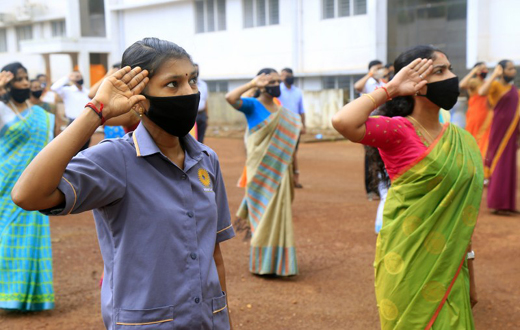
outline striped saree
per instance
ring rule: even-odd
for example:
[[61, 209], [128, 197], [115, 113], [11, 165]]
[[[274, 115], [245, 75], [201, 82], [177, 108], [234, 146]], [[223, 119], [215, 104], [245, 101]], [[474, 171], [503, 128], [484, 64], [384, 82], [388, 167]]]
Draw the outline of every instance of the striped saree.
[[293, 196], [292, 161], [300, 130], [301, 122], [298, 116], [286, 109], [273, 113], [262, 122], [250, 129], [246, 140], [247, 154], [246, 168], [247, 176], [245, 196], [237, 215], [240, 218], [249, 220], [252, 235], [250, 251], [250, 271], [255, 274], [275, 274], [281, 276], [297, 275], [297, 265], [292, 223], [292, 212], [291, 207]]
[[52, 138], [54, 127], [54, 116], [36, 105], [22, 112], [19, 116], [11, 116], [8, 121], [0, 118], [0, 196], [0, 308], [27, 311], [45, 310], [54, 308], [54, 300], [51, 243], [48, 217], [38, 212], [22, 210], [12, 202], [10, 194], [13, 187], [25, 168]]
[[404, 330], [415, 329], [474, 329], [469, 292], [469, 276], [466, 261], [466, 252], [472, 236], [480, 205], [483, 186], [483, 166], [480, 151], [473, 137], [466, 131], [450, 124], [445, 124], [443, 133], [428, 149], [425, 153], [393, 180], [385, 205], [382, 230], [378, 236], [375, 261], [376, 295], [382, 329]]

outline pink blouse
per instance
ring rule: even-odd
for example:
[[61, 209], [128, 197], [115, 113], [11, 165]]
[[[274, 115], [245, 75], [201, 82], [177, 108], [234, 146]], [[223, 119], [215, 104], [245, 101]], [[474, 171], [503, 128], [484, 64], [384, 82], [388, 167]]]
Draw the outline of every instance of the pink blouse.
[[403, 117], [395, 117], [375, 116], [369, 118], [366, 123], [366, 132], [364, 137], [359, 143], [370, 146], [377, 147], [384, 162], [388, 174], [391, 180], [392, 180], [414, 161], [420, 157], [428, 148], [426, 141], [419, 136], [415, 128], [409, 120]]

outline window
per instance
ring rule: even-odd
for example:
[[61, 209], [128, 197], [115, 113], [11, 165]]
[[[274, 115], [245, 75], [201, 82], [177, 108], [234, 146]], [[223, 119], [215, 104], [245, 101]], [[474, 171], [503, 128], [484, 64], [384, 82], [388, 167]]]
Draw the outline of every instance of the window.
[[105, 9], [103, 0], [79, 0], [80, 11], [81, 33], [82, 37], [106, 37]]
[[61, 20], [59, 21], [53, 21], [51, 22], [52, 32], [52, 36], [55, 37], [62, 37], [66, 36], [65, 20]]
[[218, 31], [226, 30], [226, 0], [198, 0], [195, 2], [196, 28], [196, 33], [200, 33]]
[[244, 27], [246, 28], [262, 26], [279, 24], [279, 0], [243, 0], [244, 16]]
[[322, 78], [322, 89], [346, 89], [350, 88], [351, 80], [351, 76], [344, 75], [342, 76], [326, 76]]
[[23, 26], [17, 26], [16, 29], [16, 33], [18, 48], [18, 52], [20, 49], [20, 42], [24, 40], [30, 40], [33, 38], [32, 35], [32, 25], [25, 25]]
[[327, 19], [341, 17], [345, 17], [353, 15], [363, 15], [367, 13], [367, 0], [322, 0], [322, 11], [323, 11], [322, 15], [323, 19]]
[[208, 91], [211, 92], [228, 92], [228, 82], [226, 81], [207, 81]]
[[7, 40], [6, 29], [0, 29], [0, 53], [3, 52], [7, 52]]

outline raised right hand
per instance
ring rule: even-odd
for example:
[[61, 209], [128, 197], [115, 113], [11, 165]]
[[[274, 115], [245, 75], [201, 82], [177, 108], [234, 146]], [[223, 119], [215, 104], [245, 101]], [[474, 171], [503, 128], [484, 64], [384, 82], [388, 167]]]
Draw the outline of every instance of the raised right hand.
[[103, 113], [106, 120], [123, 114], [129, 112], [134, 105], [140, 101], [145, 100], [145, 96], [140, 94], [149, 80], [147, 70], [142, 71], [140, 67], [131, 68], [128, 66], [119, 70], [104, 80], [92, 101], [104, 104]]
[[9, 71], [3, 71], [1, 72], [0, 73], [0, 88], [4, 88], [14, 77], [14, 75]]
[[400, 70], [386, 86], [392, 97], [412, 95], [416, 93], [427, 84], [426, 77], [433, 71], [432, 60], [418, 58], [405, 67]]
[[503, 74], [503, 69], [501, 65], [497, 65], [494, 70], [493, 75], [493, 77], [498, 78], [496, 77], [501, 77]]
[[255, 77], [252, 81], [252, 85], [255, 87], [264, 87], [268, 85], [270, 80], [270, 76], [265, 74], [266, 73], [262, 73], [261, 75]]

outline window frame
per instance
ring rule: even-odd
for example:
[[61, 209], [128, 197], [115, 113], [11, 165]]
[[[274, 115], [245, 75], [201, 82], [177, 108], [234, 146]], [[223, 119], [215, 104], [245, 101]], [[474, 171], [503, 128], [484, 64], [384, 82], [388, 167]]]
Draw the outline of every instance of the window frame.
[[[195, 20], [195, 34], [211, 33], [223, 31], [227, 31], [227, 0], [194, 0], [193, 4]], [[203, 19], [203, 31], [198, 30], [199, 21], [198, 14], [197, 3], [202, 3]], [[208, 10], [208, 4], [210, 1], [213, 5], [213, 30], [209, 31], [209, 24], [210, 16]], [[221, 15], [219, 12], [219, 1], [224, 1], [223, 19], [221, 19]], [[221, 23], [224, 23], [222, 28]]]
[[[346, 0], [349, 1], [349, 14], [344, 16], [340, 16], [340, 1], [342, 0], [331, 0], [334, 2], [333, 5], [333, 17], [325, 17], [326, 14], [325, 9], [325, 1], [328, 1], [326, 0], [321, 0], [321, 18], [322, 20], [335, 19], [349, 17], [365, 15], [369, 14], [368, 13], [368, 4], [367, 0]], [[358, 1], [364, 1], [365, 3], [365, 9], [364, 13], [357, 13], [356, 8], [356, 2]]]
[[[51, 35], [53, 38], [66, 37], [66, 20], [64, 19], [60, 19], [62, 20], [53, 20], [49, 23], [51, 23]], [[62, 33], [60, 34], [55, 34], [55, 27], [58, 26], [59, 23], [60, 28]]]
[[[4, 46], [6, 47], [0, 47], [0, 53], [7, 53], [9, 50], [7, 36], [7, 29], [5, 28], [0, 28], [0, 34], [3, 34], [3, 43], [0, 43], [0, 45]], [[0, 40], [2, 40], [1, 37]]]
[[[15, 27], [15, 31], [17, 46], [17, 50], [19, 53], [21, 49], [21, 45], [20, 42], [23, 41], [28, 40], [32, 40], [34, 39], [33, 26], [32, 24], [27, 24], [23, 25], [19, 25]], [[20, 34], [21, 29], [25, 29], [23, 31], [24, 37], [22, 40], [20, 37], [21, 32]], [[30, 38], [24, 38], [27, 33], [27, 31], [30, 31]]]
[[[252, 13], [253, 21], [251, 26], [246, 26], [246, 20], [245, 22], [246, 14], [246, 9], [245, 2], [246, 0], [242, 0], [242, 5], [243, 23], [242, 25], [243, 29], [257, 28], [262, 27], [266, 27], [276, 25], [280, 25], [280, 0], [263, 0], [261, 0], [265, 2], [264, 12], [264, 16], [265, 24], [261, 25], [258, 25], [258, 9], [257, 11], [258, 6], [257, 4], [259, 0], [250, 0], [252, 4]], [[274, 15], [271, 15], [271, 6], [273, 1], [276, 1], [278, 9], [277, 14], [277, 21], [273, 22]]]

